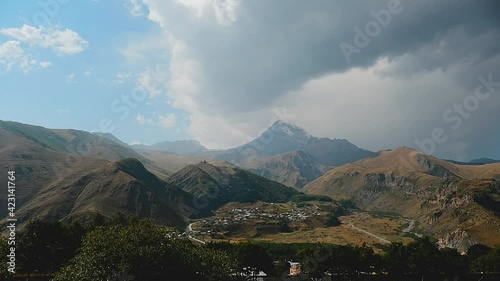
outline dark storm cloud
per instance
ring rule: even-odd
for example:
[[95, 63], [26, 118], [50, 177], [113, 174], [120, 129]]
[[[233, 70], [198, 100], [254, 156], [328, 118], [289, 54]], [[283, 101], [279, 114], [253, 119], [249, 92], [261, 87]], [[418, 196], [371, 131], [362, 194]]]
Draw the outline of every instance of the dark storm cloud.
[[[186, 45], [189, 52], [175, 58], [177, 65], [199, 66], [199, 73], [189, 76], [190, 67], [174, 68], [171, 73], [180, 86], [188, 84], [185, 91], [176, 87], [176, 98], [188, 95], [195, 105], [182, 108], [191, 113], [191, 127], [207, 128], [214, 123], [210, 118], [217, 118], [217, 130], [224, 123], [229, 131], [240, 131], [241, 135], [256, 136], [256, 127], [262, 128], [268, 125], [267, 116], [262, 114], [266, 108], [283, 105], [296, 109], [294, 113], [306, 128], [321, 135], [332, 137], [346, 137], [358, 144], [374, 150], [406, 145], [415, 147], [416, 140], [422, 140], [430, 137], [434, 129], [442, 127], [448, 137], [445, 143], [437, 145], [433, 153], [443, 157], [470, 157], [489, 155], [500, 158], [500, 153], [493, 143], [500, 141], [500, 132], [488, 121], [500, 119], [500, 96], [498, 92], [482, 103], [456, 130], [452, 128], [453, 123], [444, 119], [443, 114], [473, 94], [478, 84], [478, 77], [492, 75], [495, 81], [500, 81], [500, 2], [495, 0], [476, 1], [472, 0], [413, 1], [409, 0], [336, 1], [328, 0], [309, 1], [293, 0], [251, 1], [223, 0], [203, 1], [205, 9], [194, 10], [170, 1], [144, 0], [149, 3], [151, 19], [159, 21], [169, 34]], [[308, 82], [337, 74], [347, 78], [348, 82], [333, 78], [331, 84], [319, 83], [323, 94], [314, 103], [308, 102], [309, 108], [297, 107], [315, 94], [316, 86], [303, 89]], [[229, 20], [221, 24], [220, 15], [209, 5], [226, 5], [238, 3], [236, 11], [227, 8], [222, 14]], [[221, 130], [212, 136], [212, 141], [229, 139]], [[298, 90], [302, 93], [293, 105], [291, 96]], [[479, 146], [481, 136], [487, 135], [490, 140]], [[381, 114], [371, 107], [370, 102], [385, 111]], [[390, 80], [389, 85], [385, 85], [384, 79]], [[371, 70], [364, 73], [358, 69]]]
[[307, 80], [331, 72], [342, 72], [354, 67], [368, 67], [381, 57], [395, 58], [405, 54], [414, 54], [416, 62], [409, 71], [429, 71], [435, 68], [446, 67], [460, 60], [470, 59], [472, 63], [490, 58], [500, 50], [498, 9], [500, 5], [495, 1], [457, 1], [453, 0], [439, 1], [400, 1], [401, 12], [393, 15], [387, 27], [382, 27], [379, 35], [370, 39], [370, 43], [357, 54], [352, 54], [350, 64], [339, 47], [342, 42], [354, 45], [355, 27], [364, 30], [366, 25], [374, 19], [370, 12], [388, 9], [389, 0], [363, 1], [279, 1], [242, 1], [239, 18], [230, 27], [222, 28], [200, 24], [190, 38], [183, 37], [193, 49], [194, 56], [202, 62], [212, 104], [225, 104], [224, 111], [249, 111], [266, 105], [271, 100], [297, 88]]

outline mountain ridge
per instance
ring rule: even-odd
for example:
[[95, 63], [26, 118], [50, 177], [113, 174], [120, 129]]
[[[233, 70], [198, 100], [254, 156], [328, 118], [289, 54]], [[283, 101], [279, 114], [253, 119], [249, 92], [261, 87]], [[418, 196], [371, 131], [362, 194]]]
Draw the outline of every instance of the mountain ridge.
[[377, 156], [341, 166], [328, 171], [325, 175], [306, 185], [303, 189], [306, 193], [329, 196], [335, 199], [351, 200], [360, 208], [370, 211], [394, 212], [402, 216], [416, 220], [421, 230], [439, 237], [444, 237], [459, 230], [468, 232], [462, 237], [470, 237], [470, 241], [461, 241], [460, 245], [479, 242], [491, 245], [500, 243], [500, 238], [492, 233], [500, 232], [500, 182], [500, 164], [493, 164], [481, 166], [474, 166], [456, 165], [409, 148], [404, 147], [388, 151], [380, 151]]

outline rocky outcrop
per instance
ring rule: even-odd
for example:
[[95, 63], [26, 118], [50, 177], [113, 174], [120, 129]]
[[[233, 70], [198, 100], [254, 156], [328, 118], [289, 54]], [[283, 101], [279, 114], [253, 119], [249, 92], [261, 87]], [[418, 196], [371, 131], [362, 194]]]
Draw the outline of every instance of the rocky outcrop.
[[477, 244], [465, 230], [459, 228], [449, 233], [442, 237], [438, 240], [438, 244], [440, 248], [451, 248], [456, 249], [460, 252], [465, 253], [470, 246]]

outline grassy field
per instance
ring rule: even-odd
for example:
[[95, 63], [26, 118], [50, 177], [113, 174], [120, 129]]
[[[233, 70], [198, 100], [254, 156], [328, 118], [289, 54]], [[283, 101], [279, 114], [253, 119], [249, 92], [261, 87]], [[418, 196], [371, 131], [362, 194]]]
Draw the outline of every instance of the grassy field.
[[414, 240], [412, 238], [402, 235], [400, 229], [404, 226], [408, 224], [407, 221], [401, 218], [390, 218], [374, 217], [366, 213], [358, 213], [340, 217], [342, 225], [337, 227], [322, 227], [304, 231], [298, 231], [291, 233], [283, 233], [265, 236], [260, 239], [272, 242], [287, 243], [312, 242], [319, 242], [345, 245], [346, 244], [359, 245], [360, 247], [364, 243], [369, 246], [376, 246], [385, 243], [379, 239], [353, 228], [352, 225], [392, 242], [397, 242], [408, 243]]

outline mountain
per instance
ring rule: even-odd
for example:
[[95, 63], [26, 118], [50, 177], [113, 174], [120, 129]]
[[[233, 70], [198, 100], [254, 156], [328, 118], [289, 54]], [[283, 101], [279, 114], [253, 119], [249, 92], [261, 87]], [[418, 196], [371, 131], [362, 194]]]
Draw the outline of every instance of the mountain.
[[175, 185], [192, 194], [197, 198], [195, 205], [200, 211], [211, 210], [215, 209], [229, 202], [253, 202], [260, 201], [277, 203], [278, 202], [288, 202], [291, 196], [301, 194], [292, 188], [259, 176], [245, 170], [239, 168], [227, 166], [216, 166], [206, 162], [202, 162], [195, 165], [190, 165], [169, 177], [167, 181], [172, 185]]
[[469, 162], [470, 164], [481, 165], [489, 164], [500, 163], [500, 160], [496, 160], [487, 158], [478, 158], [480, 159], [476, 159], [472, 160]]
[[20, 221], [25, 221], [35, 217], [51, 220], [63, 220], [80, 219], [97, 212], [106, 216], [112, 216], [119, 212], [153, 219], [159, 223], [171, 225], [185, 225], [185, 218], [184, 213], [192, 199], [191, 195], [161, 180], [146, 170], [140, 161], [136, 159], [131, 158], [115, 161], [90, 171], [78, 177], [73, 177], [72, 180], [56, 181], [38, 190], [31, 200], [17, 211], [16, 215]]
[[[15, 170], [17, 184], [22, 187], [16, 193], [16, 207], [21, 207], [33, 198], [38, 191], [52, 183], [70, 181], [81, 176], [89, 171], [107, 164], [108, 162], [126, 158], [136, 158], [141, 160], [151, 172], [163, 178], [167, 177], [168, 173], [152, 161], [145, 158], [133, 150], [103, 137], [79, 130], [55, 130], [42, 127], [7, 121], [0, 121], [0, 170], [5, 171]], [[6, 198], [7, 192], [4, 188], [0, 192], [0, 200]], [[0, 216], [5, 216], [6, 210], [0, 209]]]
[[277, 121], [256, 139], [248, 143], [236, 148], [220, 152], [215, 157], [216, 159], [223, 160], [236, 164], [243, 164], [249, 161], [260, 160], [260, 159], [298, 150], [302, 150], [312, 156], [323, 165], [332, 166], [338, 166], [375, 155], [375, 153], [361, 149], [348, 141], [344, 139], [339, 139], [319, 138], [312, 136], [303, 129], [291, 124], [286, 123], [282, 121]]
[[286, 185], [300, 189], [305, 185], [323, 175], [328, 169], [328, 167], [321, 164], [316, 159], [306, 152], [302, 150], [298, 150], [285, 153], [260, 161], [247, 163], [244, 167], [259, 175]]
[[129, 147], [129, 145], [119, 139], [112, 134], [110, 133], [92, 132], [94, 133], [91, 133], [100, 137], [102, 137], [119, 144], [125, 147]]
[[209, 150], [195, 140], [182, 140], [178, 141], [172, 141], [174, 142], [167, 141], [161, 142], [150, 146], [146, 145], [132, 145], [133, 148], [143, 150], [153, 150], [170, 152], [175, 153], [181, 155], [187, 155], [200, 153]]
[[404, 147], [394, 150], [379, 152], [376, 157], [365, 159], [333, 169], [314, 181], [306, 185], [303, 190], [307, 193], [331, 196], [336, 199], [350, 199], [360, 208], [371, 211], [393, 212], [405, 217], [415, 219], [418, 223], [419, 229], [425, 233], [430, 233], [442, 238], [451, 236], [468, 237], [466, 241], [459, 241], [454, 244], [464, 248], [471, 244], [479, 242], [491, 245], [500, 243], [499, 233], [500, 225], [500, 164], [493, 164], [481, 166], [472, 166], [456, 165], [419, 152], [409, 148]]
[[445, 160], [445, 161], [458, 165], [484, 165], [491, 164], [500, 163], [500, 160], [496, 160], [487, 158], [478, 158], [480, 159], [475, 159], [468, 162], [464, 162], [452, 160]]
[[186, 166], [191, 165], [197, 164], [203, 161], [208, 161], [208, 162], [218, 166], [235, 166], [228, 162], [216, 160], [212, 160], [206, 157], [199, 156], [195, 155], [180, 155], [170, 152], [163, 151], [145, 150], [138, 150], [138, 153], [144, 157], [154, 162], [158, 166], [170, 174], [173, 174], [179, 171]]
[[276, 121], [263, 133], [253, 141], [235, 148], [222, 151], [212, 151], [204, 153], [206, 157], [231, 163], [247, 169], [265, 177], [293, 187], [300, 188], [323, 174], [329, 168], [357, 161], [361, 159], [374, 156], [375, 153], [362, 149], [344, 139], [319, 138], [312, 136], [303, 129], [295, 125], [280, 121]]

